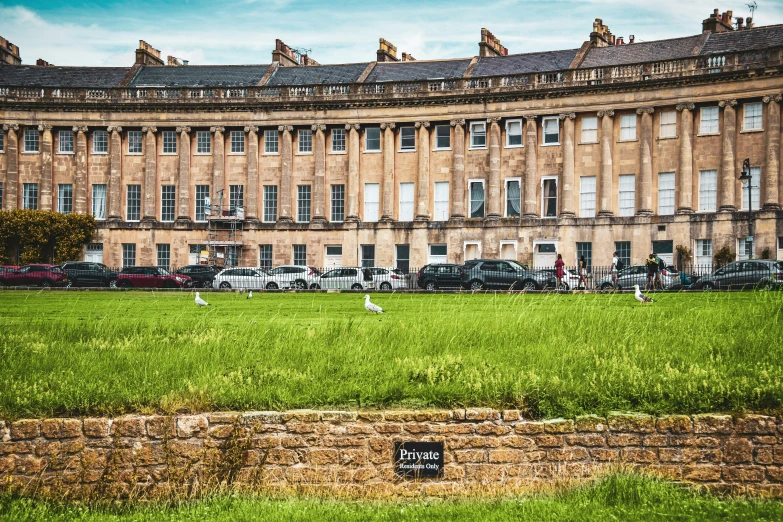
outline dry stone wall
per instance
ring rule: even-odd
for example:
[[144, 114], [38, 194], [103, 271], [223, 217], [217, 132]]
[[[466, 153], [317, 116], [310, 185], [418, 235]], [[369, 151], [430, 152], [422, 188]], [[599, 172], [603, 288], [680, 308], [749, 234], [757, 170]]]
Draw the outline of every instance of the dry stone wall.
[[[524, 420], [517, 410], [469, 409], [430, 411], [311, 411], [220, 413], [172, 416], [126, 416], [114, 418], [86, 418], [26, 419], [0, 423], [0, 487], [48, 496], [119, 498], [184, 495], [219, 485], [262, 490], [315, 490], [338, 494], [374, 496], [446, 495], [477, 491], [512, 491], [538, 487], [562, 480], [584, 479], [617, 465], [629, 466], [673, 480], [701, 484], [714, 491], [783, 496], [783, 418], [759, 415], [709, 415], [656, 417], [637, 414], [615, 414], [540, 421]], [[393, 443], [407, 441], [444, 441], [443, 477], [417, 480], [396, 477], [393, 459]]]

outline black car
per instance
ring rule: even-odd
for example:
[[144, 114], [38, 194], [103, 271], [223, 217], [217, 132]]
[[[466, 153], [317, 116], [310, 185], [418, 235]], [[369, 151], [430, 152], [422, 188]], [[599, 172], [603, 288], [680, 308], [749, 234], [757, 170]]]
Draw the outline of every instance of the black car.
[[222, 271], [216, 265], [196, 264], [198, 265], [187, 265], [182, 267], [175, 271], [175, 274], [187, 275], [192, 279], [194, 288], [195, 287], [211, 288], [216, 275]]
[[514, 290], [542, 290], [546, 288], [554, 288], [556, 284], [556, 279], [552, 274], [535, 270], [531, 270], [513, 260], [474, 259], [466, 263], [461, 270], [460, 281], [463, 288], [473, 290], [491, 289]]
[[79, 287], [94, 286], [115, 288], [117, 282], [118, 272], [110, 269], [101, 263], [89, 262], [66, 262], [61, 265], [61, 269], [68, 275], [69, 282], [68, 286]]
[[460, 288], [460, 279], [461, 265], [453, 264], [429, 264], [421, 268], [417, 275], [417, 284], [419, 288], [430, 290], [434, 290], [442, 288]]

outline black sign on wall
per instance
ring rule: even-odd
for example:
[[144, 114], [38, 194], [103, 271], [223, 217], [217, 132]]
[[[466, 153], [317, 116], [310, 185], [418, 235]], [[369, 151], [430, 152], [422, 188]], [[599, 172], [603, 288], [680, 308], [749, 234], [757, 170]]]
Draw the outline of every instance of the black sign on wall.
[[407, 478], [436, 477], [441, 477], [443, 474], [443, 466], [444, 442], [396, 442], [394, 449], [395, 472], [399, 476]]

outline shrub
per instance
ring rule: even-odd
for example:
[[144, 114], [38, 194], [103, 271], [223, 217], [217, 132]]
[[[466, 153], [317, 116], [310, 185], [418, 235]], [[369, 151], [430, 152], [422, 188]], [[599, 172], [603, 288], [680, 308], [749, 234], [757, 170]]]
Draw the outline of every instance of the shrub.
[[735, 259], [735, 254], [731, 249], [729, 245], [726, 245], [714, 253], [714, 261], [717, 269], [731, 262]]

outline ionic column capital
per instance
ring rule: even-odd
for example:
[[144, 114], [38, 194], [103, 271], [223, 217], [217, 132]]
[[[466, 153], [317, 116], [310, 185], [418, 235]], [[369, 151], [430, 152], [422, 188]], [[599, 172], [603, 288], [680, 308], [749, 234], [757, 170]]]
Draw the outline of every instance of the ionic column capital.
[[769, 103], [772, 101], [779, 103], [783, 97], [781, 94], [773, 94], [765, 96], [762, 98], [763, 103]]
[[[157, 127], [151, 126], [144, 126], [146, 127], [142, 127], [142, 132], [149, 133], [153, 133], [153, 134], [157, 132]], [[76, 129], [76, 128], [77, 127], [73, 128]]]
[[690, 111], [696, 110], [695, 109], [695, 104], [691, 102], [687, 102], [685, 103], [681, 103], [676, 105], [676, 110], [681, 112], [685, 110]]
[[[52, 125], [46, 124], [42, 124], [38, 126], [38, 130], [41, 131], [51, 131], [52, 129]], [[76, 128], [78, 127], [74, 127], [74, 130], [78, 129]]]
[[281, 132], [293, 132], [293, 126], [287, 125], [280, 125], [282, 126], [278, 126], [278, 131]]
[[311, 129], [313, 132], [320, 131], [325, 131], [326, 129], [326, 125], [324, 124], [313, 124], [312, 126], [311, 124]]
[[3, 126], [3, 130], [7, 131], [9, 130], [18, 131], [19, 129], [19, 125], [17, 124], [4, 124]]
[[107, 129], [108, 132], [112, 132], [121, 133], [122, 131], [122, 127], [120, 126], [108, 126]]
[[727, 107], [725, 106], [735, 107], [738, 103], [736, 99], [732, 99], [730, 100], [723, 100], [719, 101], [719, 107]]
[[396, 127], [396, 123], [392, 122], [388, 122], [384, 123], [380, 123], [380, 129], [383, 130], [387, 129], [394, 130]]
[[245, 126], [244, 128], [244, 132], [248, 133], [252, 132], [257, 133], [259, 129], [259, 127], [257, 126]]
[[564, 119], [574, 120], [575, 118], [575, 113], [563, 113], [565, 114], [560, 114], [559, 117], [560, 120], [566, 120]]
[[190, 127], [176, 127], [176, 132], [181, 134], [185, 134], [190, 133], [191, 129]]
[[456, 119], [450, 121], [450, 125], [453, 127], [460, 126], [464, 126], [465, 124], [465, 120], [463, 119]]
[[349, 131], [352, 130], [360, 131], [360, 124], [356, 123], [347, 123], [349, 124], [345, 124], [345, 129]]
[[225, 131], [225, 127], [221, 126], [213, 126], [215, 127], [210, 127], [210, 132], [215, 133], [222, 133]]
[[608, 110], [597, 111], [597, 116], [602, 118], [606, 116], [607, 117], [613, 117], [615, 113], [616, 112], [612, 109], [606, 109]]
[[491, 123], [490, 124], [494, 123], [498, 123], [500, 122], [500, 118], [498, 117], [491, 117], [487, 118], [487, 123]]
[[654, 107], [642, 107], [636, 109], [636, 113], [639, 115], [646, 114], [653, 114], [654, 112]]
[[527, 123], [533, 122], [534, 124], [538, 116], [535, 114], [525, 114], [521, 116], [526, 120]]
[[417, 121], [419, 122], [415, 122], [415, 128], [418, 129], [422, 127], [427, 128], [430, 126], [430, 122], [428, 121]]

